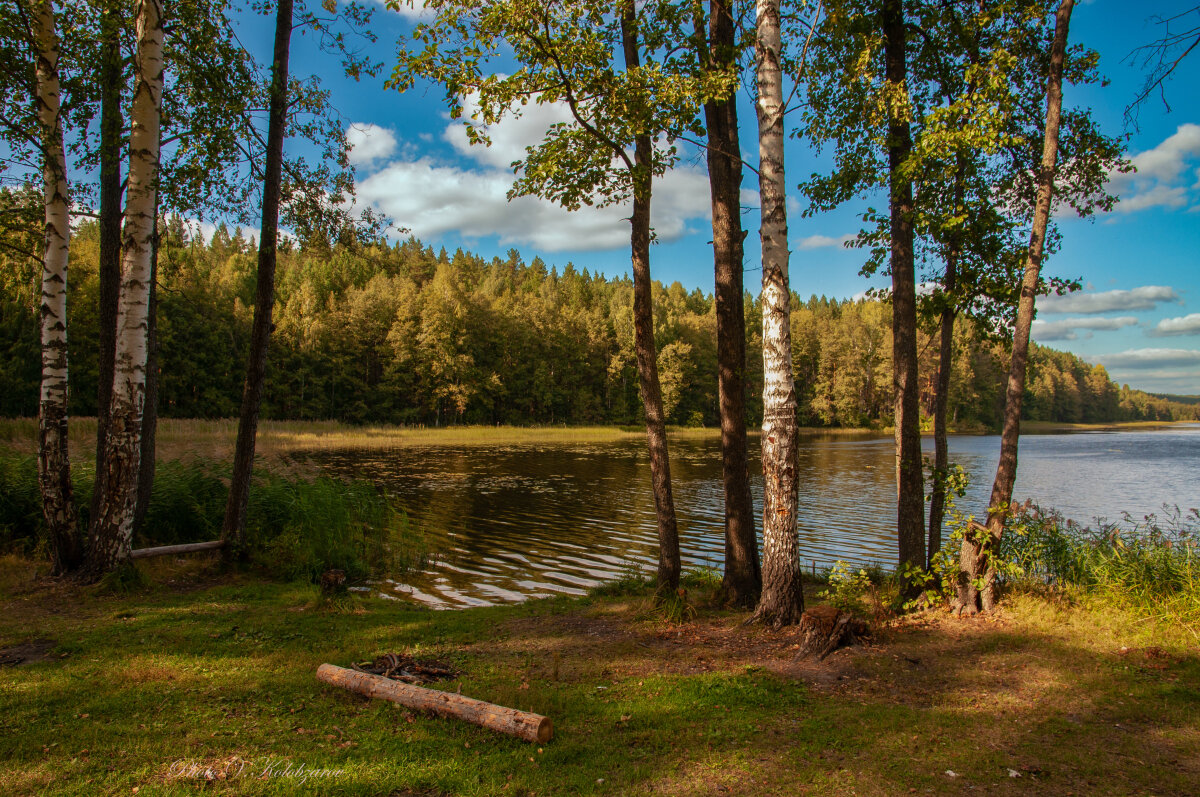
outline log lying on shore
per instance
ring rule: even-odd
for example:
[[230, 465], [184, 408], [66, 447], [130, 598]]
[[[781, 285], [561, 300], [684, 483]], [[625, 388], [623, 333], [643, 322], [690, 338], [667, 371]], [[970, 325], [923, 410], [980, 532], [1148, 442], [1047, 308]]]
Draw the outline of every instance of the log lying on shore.
[[370, 698], [385, 699], [412, 709], [429, 712], [444, 717], [459, 719], [530, 742], [545, 743], [552, 737], [552, 721], [546, 717], [501, 706], [453, 693], [425, 688], [392, 680], [385, 677], [344, 668], [325, 663], [317, 669], [317, 678], [325, 683], [352, 691]]
[[172, 545], [132, 550], [131, 558], [135, 559], [212, 550], [222, 548], [225, 544], [224, 540]]

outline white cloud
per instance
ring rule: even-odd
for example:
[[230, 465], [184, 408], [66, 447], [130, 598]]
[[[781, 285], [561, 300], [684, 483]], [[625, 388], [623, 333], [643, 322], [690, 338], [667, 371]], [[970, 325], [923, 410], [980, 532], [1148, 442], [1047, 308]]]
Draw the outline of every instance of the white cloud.
[[[402, 16], [411, 19], [426, 19], [430, 16], [426, 12], [425, 4], [424, 0], [399, 0], [399, 8], [388, 10], [394, 10]], [[387, 9], [387, 0], [373, 0], [376, 4]]]
[[1109, 188], [1122, 197], [1116, 208], [1119, 212], [1134, 212], [1154, 207], [1182, 207], [1189, 204], [1192, 193], [1200, 189], [1200, 183], [1187, 187], [1193, 159], [1200, 157], [1200, 124], [1187, 123], [1179, 126], [1176, 132], [1152, 149], [1136, 154], [1131, 160], [1137, 171], [1133, 173], [1110, 175]]
[[1098, 355], [1096, 359], [1107, 367], [1125, 369], [1159, 369], [1200, 365], [1200, 350], [1156, 348], [1144, 348], [1109, 354]]
[[847, 243], [855, 240], [857, 236], [854, 234], [845, 234], [845, 235], [834, 237], [822, 235], [814, 235], [803, 238], [794, 244], [796, 250], [808, 250], [822, 248], [838, 247], [839, 248], [844, 247]]
[[1129, 384], [1134, 388], [1157, 393], [1166, 393], [1180, 395], [1200, 395], [1200, 370], [1163, 369], [1159, 370], [1126, 370], [1115, 368], [1108, 369], [1109, 377], [1118, 384]]
[[[455, 165], [446, 165], [430, 158], [396, 159], [357, 184], [358, 200], [376, 207], [419, 237], [432, 238], [453, 232], [467, 238], [498, 237], [504, 244], [531, 244], [546, 251], [576, 251], [620, 248], [629, 244], [629, 205], [598, 208], [585, 206], [571, 213], [551, 201], [533, 197], [506, 198], [515, 178], [511, 164], [526, 157], [526, 147], [541, 142], [551, 125], [572, 119], [565, 103], [530, 104], [486, 130], [492, 146], [471, 145], [463, 124], [456, 120], [445, 127], [441, 136], [462, 157]], [[655, 181], [651, 206], [654, 231], [661, 240], [672, 241], [690, 233], [689, 221], [710, 219], [711, 209], [707, 175], [696, 167], [680, 166]], [[468, 118], [476, 108], [469, 98], [463, 113]]]
[[[512, 183], [512, 173], [495, 169], [479, 171], [437, 165], [425, 158], [412, 162], [395, 162], [358, 184], [358, 199], [373, 204], [419, 237], [435, 237], [452, 232], [468, 238], [499, 237], [504, 244], [530, 243], [547, 251], [610, 249], [629, 245], [628, 206], [600, 208], [585, 207], [570, 213], [548, 200], [523, 196], [508, 202], [507, 193]], [[652, 207], [652, 222], [661, 240], [676, 240], [689, 232], [687, 221], [706, 216], [710, 210], [706, 175], [691, 170], [674, 170], [656, 182]]]
[[1092, 314], [1119, 311], [1151, 310], [1160, 302], [1177, 302], [1180, 297], [1173, 288], [1166, 286], [1141, 286], [1130, 290], [1116, 290], [1097, 293], [1080, 292], [1064, 295], [1051, 295], [1038, 299], [1038, 311], [1044, 314], [1058, 314], [1067, 313]]
[[1182, 317], [1163, 319], [1152, 329], [1147, 331], [1148, 335], [1156, 337], [1176, 336], [1194, 334], [1200, 334], [1200, 313], [1193, 313]]
[[[443, 138], [458, 152], [482, 165], [511, 172], [511, 163], [525, 159], [526, 147], [540, 143], [552, 124], [571, 121], [571, 113], [566, 103], [550, 103], [538, 104], [531, 103], [518, 109], [518, 115], [507, 116], [500, 124], [488, 126], [475, 125], [488, 134], [491, 146], [472, 145], [467, 135], [466, 126], [460, 122], [455, 122], [444, 129]], [[464, 104], [463, 119], [470, 119], [478, 110], [478, 104], [469, 96]]]
[[1132, 315], [1113, 318], [1070, 318], [1053, 321], [1034, 320], [1032, 330], [1032, 336], [1039, 341], [1074, 340], [1078, 338], [1077, 330], [1092, 331], [1109, 331], [1134, 326], [1139, 322]]
[[349, 159], [352, 164], [365, 165], [389, 157], [395, 151], [397, 143], [394, 133], [389, 129], [370, 123], [351, 123], [345, 134], [345, 139], [350, 148]]
[[1186, 189], [1180, 186], [1171, 186], [1159, 184], [1128, 198], [1124, 198], [1117, 206], [1122, 212], [1133, 212], [1154, 207], [1182, 207], [1188, 203], [1188, 193]]

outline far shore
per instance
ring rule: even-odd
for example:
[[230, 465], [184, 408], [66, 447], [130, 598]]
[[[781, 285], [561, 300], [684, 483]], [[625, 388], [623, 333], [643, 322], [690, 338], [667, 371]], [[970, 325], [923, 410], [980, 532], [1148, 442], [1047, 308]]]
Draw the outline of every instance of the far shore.
[[[438, 427], [369, 425], [359, 426], [333, 421], [261, 421], [256, 449], [264, 458], [278, 458], [313, 450], [398, 448], [421, 446], [446, 446], [595, 443], [642, 438], [645, 433], [641, 426], [497, 426], [463, 425]], [[225, 459], [232, 456], [237, 430], [237, 419], [188, 419], [160, 418], [157, 430], [158, 452], [162, 459]], [[1147, 430], [1172, 427], [1186, 422], [1132, 422], [1089, 424], [1024, 421], [1020, 430], [1028, 435], [1070, 432]], [[33, 418], [0, 418], [0, 451], [29, 455], [36, 453], [37, 423]], [[96, 418], [78, 417], [71, 420], [71, 454], [74, 461], [88, 461], [95, 449]], [[892, 428], [849, 428], [803, 427], [799, 430], [802, 435], [837, 437], [891, 436]], [[718, 439], [721, 430], [711, 427], [668, 427], [671, 439]], [[954, 429], [953, 434], [995, 434], [984, 429]]]

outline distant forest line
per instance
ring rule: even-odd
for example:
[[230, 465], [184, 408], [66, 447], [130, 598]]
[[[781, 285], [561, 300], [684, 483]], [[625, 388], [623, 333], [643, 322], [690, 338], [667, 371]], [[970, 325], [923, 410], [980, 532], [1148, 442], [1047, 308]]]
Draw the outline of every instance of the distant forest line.
[[[284, 247], [280, 250], [277, 300], [263, 411], [265, 418], [403, 424], [632, 424], [641, 419], [632, 328], [632, 282], [566, 267], [560, 273], [537, 258], [526, 264], [515, 250], [490, 260], [462, 251], [438, 252], [411, 239], [393, 245]], [[207, 243], [190, 235], [178, 220], [166, 220], [160, 235], [158, 308], [159, 413], [166, 417], [227, 418], [238, 413], [249, 341], [257, 254], [250, 240], [221, 226]], [[800, 425], [839, 427], [888, 425], [892, 416], [891, 309], [885, 302], [796, 298], [791, 318]], [[718, 425], [715, 315], [711, 293], [654, 284], [655, 333], [667, 422], [689, 426]], [[1200, 419], [1200, 405], [1117, 386], [1101, 365], [1092, 366], [1073, 354], [1034, 346], [1022, 417], [1039, 421], [1097, 423], [1124, 421]], [[0, 290], [0, 415], [37, 415], [40, 366], [36, 296], [40, 275], [32, 261], [5, 255]], [[79, 228], [72, 244], [69, 315], [72, 415], [96, 413], [99, 245], [96, 224], [88, 222]], [[957, 326], [949, 416], [958, 428], [998, 428], [1003, 407], [1008, 348], [964, 321]], [[746, 297], [748, 423], [761, 422], [761, 307]], [[922, 410], [931, 415], [938, 352], [931, 325], [919, 338]], [[792, 282], [803, 283], [802, 268]]]

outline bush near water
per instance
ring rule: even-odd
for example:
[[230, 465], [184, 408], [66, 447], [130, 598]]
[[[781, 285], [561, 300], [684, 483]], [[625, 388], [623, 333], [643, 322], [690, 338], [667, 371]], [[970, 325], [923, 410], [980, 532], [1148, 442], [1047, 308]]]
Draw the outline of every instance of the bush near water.
[[[258, 469], [248, 508], [247, 535], [251, 560], [271, 576], [287, 580], [315, 580], [328, 568], [342, 569], [351, 580], [375, 573], [399, 574], [421, 563], [426, 555], [408, 521], [373, 484], [363, 481], [347, 481], [325, 476], [287, 476]], [[159, 463], [142, 536], [134, 540], [135, 548], [219, 539], [228, 491], [227, 475], [213, 463], [168, 461]], [[6, 551], [41, 557], [46, 540], [34, 457], [5, 454], [0, 455], [0, 547]], [[82, 523], [86, 525], [94, 479], [94, 469], [80, 462], [74, 465], [75, 501]]]

